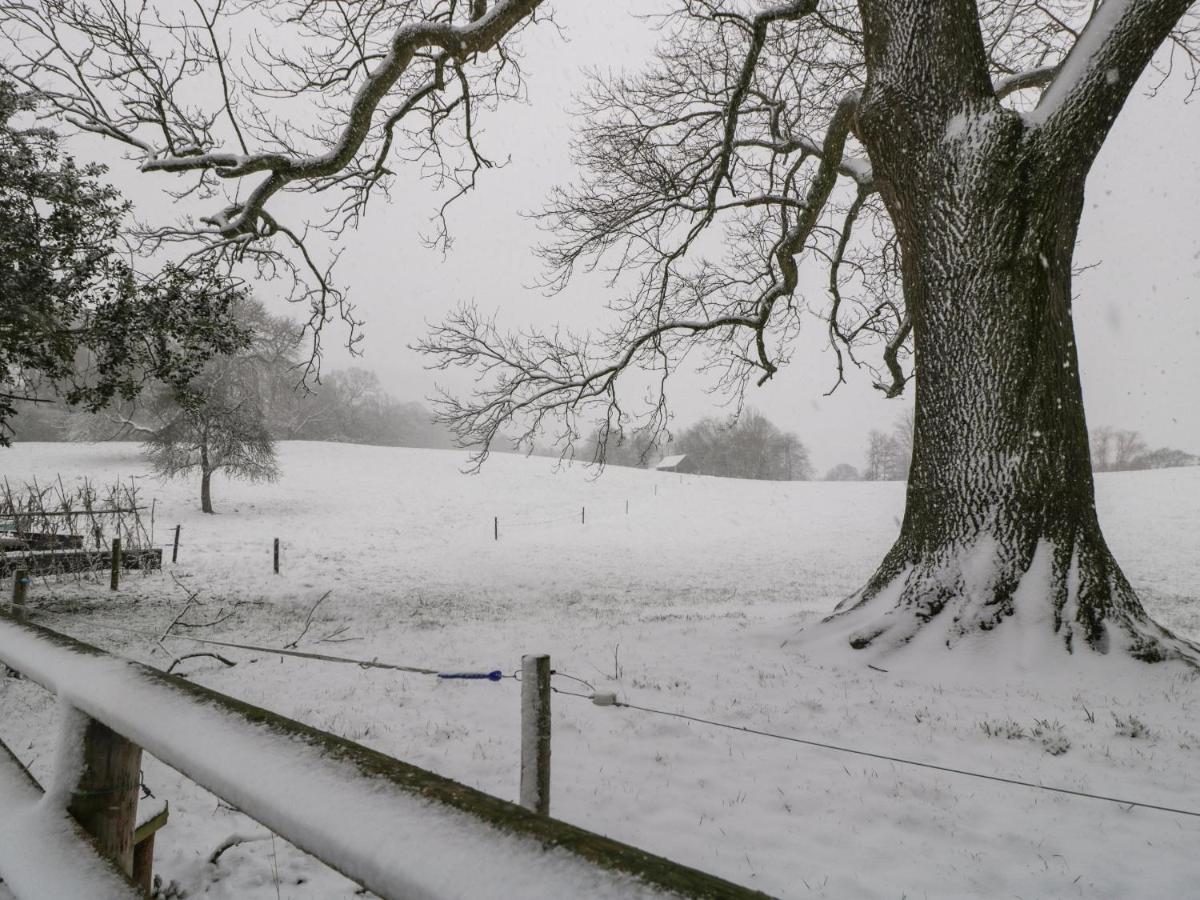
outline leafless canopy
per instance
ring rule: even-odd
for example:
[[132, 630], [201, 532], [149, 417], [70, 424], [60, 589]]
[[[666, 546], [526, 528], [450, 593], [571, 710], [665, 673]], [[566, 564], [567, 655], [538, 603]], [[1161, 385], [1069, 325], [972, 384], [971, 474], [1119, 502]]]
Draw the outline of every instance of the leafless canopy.
[[[296, 298], [310, 305], [313, 337], [336, 314], [350, 326], [350, 345], [356, 343], [358, 321], [323, 256], [337, 257], [316, 236], [336, 237], [358, 223], [375, 193], [386, 193], [397, 163], [415, 164], [446, 188], [449, 202], [474, 186], [478, 173], [494, 164], [474, 140], [474, 122], [480, 112], [522, 92], [521, 72], [512, 40], [534, 17], [541, 0], [189, 0], [168, 4], [138, 0], [0, 0], [0, 74], [40, 93], [53, 113], [76, 129], [120, 142], [147, 173], [173, 174], [185, 183], [173, 192], [192, 214], [179, 224], [147, 226], [140, 235], [145, 252], [180, 243], [188, 261], [216, 256], [230, 263], [252, 262], [266, 274], [290, 277]], [[288, 192], [310, 192], [325, 198], [321, 207], [280, 201]], [[447, 240], [444, 218], [439, 217], [432, 242]]]
[[[601, 431], [617, 432], [629, 420], [619, 402], [618, 378], [633, 367], [665, 375], [698, 345], [720, 388], [739, 398], [747, 383], [768, 381], [787, 360], [790, 343], [807, 315], [823, 323], [837, 360], [833, 388], [845, 380], [847, 362], [870, 369], [881, 392], [896, 397], [912, 375], [909, 319], [900, 291], [900, 254], [865, 151], [857, 139], [855, 113], [867, 75], [859, 3], [804, 0], [766, 5], [726, 0], [681, 0], [658, 23], [664, 35], [654, 65], [641, 75], [595, 76], [584, 99], [575, 152], [584, 174], [576, 185], [556, 192], [540, 216], [552, 238], [543, 251], [554, 287], [561, 287], [577, 269], [603, 267], [617, 284], [632, 275], [637, 286], [614, 307], [616, 325], [597, 337], [534, 333], [504, 336], [470, 307], [451, 318], [423, 345], [446, 365], [472, 366], [494, 376], [480, 395], [464, 402], [446, 396], [442, 410], [464, 439], [486, 445], [509, 421], [522, 421], [526, 440], [551, 413], [571, 417], [598, 404], [606, 412]], [[1100, 5], [1080, 0], [981, 0], [977, 8], [996, 97], [1023, 112], [1033, 108]], [[1159, 59], [1161, 79], [1181, 61], [1195, 86], [1194, 21], [1184, 18]], [[657, 392], [641, 428], [663, 428], [663, 396]]]
[[[564, 421], [568, 441], [580, 416], [598, 414], [603, 438], [629, 424], [616, 384], [625, 371], [651, 372], [656, 383], [640, 424], [654, 432], [666, 427], [662, 388], [668, 372], [696, 347], [719, 384], [735, 394], [776, 374], [806, 316], [822, 322], [838, 361], [833, 387], [844, 380], [847, 362], [872, 369], [879, 389], [894, 397], [911, 377], [910, 324], [899, 289], [899, 251], [864, 148], [856, 134], [857, 103], [867, 77], [861, 11], [884, 0], [677, 0], [651, 23], [663, 33], [656, 60], [643, 74], [594, 75], [581, 105], [575, 152], [583, 172], [577, 184], [556, 191], [540, 214], [550, 238], [543, 251], [553, 289], [582, 269], [602, 268], [619, 289], [611, 327], [595, 334], [502, 333], [472, 306], [453, 314], [421, 347], [441, 367], [462, 366], [480, 372], [479, 391], [470, 399], [443, 398], [442, 413], [464, 442], [485, 449], [513, 423], [527, 440], [551, 417]], [[474, 185], [477, 174], [492, 164], [475, 142], [473, 124], [480, 110], [521, 93], [521, 77], [512, 39], [544, 15], [540, 0], [192, 0], [166, 15], [144, 0], [0, 0], [0, 21], [6, 41], [2, 73], [40, 91], [67, 122], [125, 144], [146, 170], [192, 177], [179, 196], [210, 207], [192, 222], [147, 231], [150, 244], [200, 240], [198, 252], [287, 269], [305, 285], [315, 327], [339, 309], [353, 323], [353, 313], [308, 245], [309, 227], [285, 222], [279, 195], [302, 190], [329, 197], [322, 215], [300, 217], [335, 234], [359, 221], [375, 191], [385, 192], [396, 162], [415, 163], [446, 183], [451, 199]], [[978, 0], [978, 16], [995, 96], [1008, 105], [1031, 111], [1045, 90], [1071, 91], [1062, 63], [1077, 45], [1105, 39], [1142, 15], [1162, 15], [1160, 0]], [[1185, 12], [1157, 60], [1163, 78], [1179, 65], [1196, 81], [1195, 21]], [[443, 220], [433, 240], [447, 240]]]

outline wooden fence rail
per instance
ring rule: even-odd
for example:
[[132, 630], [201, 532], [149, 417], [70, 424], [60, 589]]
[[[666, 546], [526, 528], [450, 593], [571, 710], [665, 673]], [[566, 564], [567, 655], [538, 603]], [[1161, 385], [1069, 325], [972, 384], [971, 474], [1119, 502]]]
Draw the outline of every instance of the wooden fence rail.
[[0, 612], [0, 661], [61, 697], [78, 710], [245, 813], [285, 839], [383, 898], [440, 897], [504, 898], [763, 898], [762, 894], [524, 808], [343, 739], [137, 663], [120, 660], [96, 648]]

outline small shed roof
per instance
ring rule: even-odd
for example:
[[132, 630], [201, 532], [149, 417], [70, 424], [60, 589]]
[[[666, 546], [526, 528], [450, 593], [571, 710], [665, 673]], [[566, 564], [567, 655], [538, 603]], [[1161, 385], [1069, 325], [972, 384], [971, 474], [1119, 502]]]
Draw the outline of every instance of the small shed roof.
[[665, 457], [656, 464], [655, 468], [658, 470], [673, 470], [686, 459], [686, 454], [679, 454]]

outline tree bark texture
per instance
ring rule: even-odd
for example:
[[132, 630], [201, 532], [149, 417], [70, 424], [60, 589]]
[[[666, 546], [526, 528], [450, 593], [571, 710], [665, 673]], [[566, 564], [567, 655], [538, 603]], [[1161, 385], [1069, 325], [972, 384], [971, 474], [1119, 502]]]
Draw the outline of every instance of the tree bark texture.
[[[984, 59], [973, 4], [863, 4], [870, 68], [856, 123], [901, 244], [905, 303], [912, 320], [916, 370], [914, 452], [900, 537], [864, 589], [837, 607], [853, 647], [905, 645], [922, 629], [933, 628], [948, 646], [971, 633], [994, 629], [1014, 617], [1050, 624], [1066, 649], [1123, 650], [1139, 658], [1194, 657], [1197, 649], [1151, 622], [1105, 543], [1098, 523], [1073, 326], [1071, 284], [1072, 257], [1083, 203], [1086, 166], [1063, 166], [1061, 158], [1019, 114], [999, 105], [977, 60]], [[904, 57], [913, 34], [922, 34], [928, 54]], [[879, 11], [905, 8], [903, 17]]]
[[201, 491], [201, 500], [202, 512], [211, 514], [214, 512], [211, 500], [211, 481], [212, 471], [205, 466], [202, 470]]
[[202, 479], [201, 484], [201, 504], [203, 513], [212, 514], [213, 510], [211, 499], [211, 478], [213, 471], [213, 464], [209, 451], [209, 431], [207, 422], [201, 421], [199, 429], [199, 443], [200, 465]]

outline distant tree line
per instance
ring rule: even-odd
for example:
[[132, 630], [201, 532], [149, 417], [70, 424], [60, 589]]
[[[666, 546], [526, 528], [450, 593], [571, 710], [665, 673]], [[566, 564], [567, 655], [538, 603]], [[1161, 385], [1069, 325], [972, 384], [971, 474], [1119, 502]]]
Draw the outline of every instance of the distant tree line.
[[[1093, 470], [1097, 472], [1114, 471], [1131, 471], [1200, 465], [1200, 456], [1171, 448], [1150, 449], [1138, 431], [1116, 429], [1108, 425], [1091, 429], [1090, 438]], [[848, 463], [840, 463], [829, 470], [823, 478], [828, 481], [880, 481], [907, 480], [912, 453], [913, 415], [909, 410], [899, 418], [890, 432], [873, 429], [868, 436], [863, 469], [861, 471]]]
[[[12, 419], [13, 438], [18, 441], [109, 440], [122, 441], [145, 440], [145, 424], [160, 419], [198, 391], [216, 402], [213, 390], [217, 385], [242, 397], [235, 405], [242, 416], [252, 412], [268, 439], [326, 441], [408, 447], [451, 448], [451, 434], [433, 422], [432, 414], [422, 403], [398, 400], [384, 389], [373, 372], [353, 367], [330, 371], [316, 384], [301, 386], [300, 325], [290, 320], [270, 317], [256, 301], [244, 301], [236, 315], [251, 330], [246, 344], [213, 359], [192, 377], [192, 395], [187, 387], [156, 382], [137, 402], [116, 402], [111, 409], [93, 414], [67, 403], [60, 397], [36, 404], [17, 402], [21, 415]], [[244, 398], [253, 395], [253, 404]]]
[[756, 409], [747, 408], [734, 420], [728, 423], [712, 417], [703, 419], [683, 431], [671, 444], [670, 451], [687, 455], [694, 471], [699, 474], [749, 479], [790, 481], [811, 479], [813, 472], [809, 450], [796, 434], [781, 430]]
[[869, 432], [862, 472], [849, 463], [840, 463], [829, 470], [823, 478], [828, 481], [907, 481], [912, 456], [914, 423], [912, 410], [908, 410], [898, 418], [890, 432], [873, 429]]
[[295, 383], [280, 385], [271, 411], [271, 431], [278, 439], [326, 441], [405, 447], [448, 448], [454, 445], [449, 432], [433, 422], [432, 413], [419, 402], [398, 400], [382, 387], [376, 374], [360, 368], [349, 368], [329, 372], [312, 391], [297, 391]]
[[1167, 448], [1150, 449], [1138, 431], [1116, 429], [1109, 426], [1102, 426], [1091, 429], [1090, 440], [1093, 470], [1098, 472], [1107, 471], [1131, 471], [1200, 465], [1200, 457], [1177, 449]]
[[[609, 434], [603, 456], [606, 465], [641, 467], [654, 465], [666, 455], [687, 455], [689, 473], [726, 477], [767, 480], [807, 480], [813, 477], [809, 449], [795, 433], [782, 431], [755, 408], [746, 408], [734, 419], [705, 418], [686, 428], [671, 440], [666, 448], [658, 446], [649, 435], [639, 432], [631, 434]], [[602, 432], [594, 430], [575, 455], [598, 459]]]

